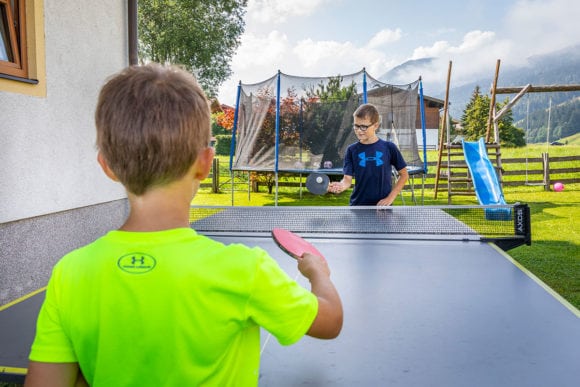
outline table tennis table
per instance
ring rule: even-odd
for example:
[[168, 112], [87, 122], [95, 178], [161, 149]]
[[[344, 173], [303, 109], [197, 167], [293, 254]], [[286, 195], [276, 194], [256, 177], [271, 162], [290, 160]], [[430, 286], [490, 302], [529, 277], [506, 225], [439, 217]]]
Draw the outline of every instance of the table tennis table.
[[[296, 344], [284, 347], [263, 330], [259, 386], [396, 386], [577, 386], [580, 379], [580, 312], [512, 259], [504, 250], [530, 242], [529, 208], [524, 205], [508, 206], [390, 207], [383, 209], [372, 207], [197, 207], [191, 209], [192, 228], [226, 244], [241, 242], [266, 249], [289, 275], [308, 288], [308, 281], [299, 275], [295, 261], [283, 253], [270, 238], [271, 228], [282, 227], [298, 233], [314, 244], [326, 257], [343, 303], [344, 323], [340, 336], [333, 340], [321, 340], [305, 337]], [[28, 351], [34, 335], [34, 322], [43, 297], [41, 291], [0, 310], [0, 380], [22, 380], [26, 371]]]

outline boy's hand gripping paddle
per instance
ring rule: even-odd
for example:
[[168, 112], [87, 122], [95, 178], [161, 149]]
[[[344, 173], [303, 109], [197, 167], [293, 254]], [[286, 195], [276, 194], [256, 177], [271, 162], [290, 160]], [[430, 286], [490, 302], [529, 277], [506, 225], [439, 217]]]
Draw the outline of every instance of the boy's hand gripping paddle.
[[271, 233], [274, 240], [279, 247], [285, 252], [294, 258], [297, 259], [301, 258], [304, 253], [309, 253], [320, 257], [324, 257], [313, 245], [296, 234], [284, 229], [278, 228], [274, 228]]

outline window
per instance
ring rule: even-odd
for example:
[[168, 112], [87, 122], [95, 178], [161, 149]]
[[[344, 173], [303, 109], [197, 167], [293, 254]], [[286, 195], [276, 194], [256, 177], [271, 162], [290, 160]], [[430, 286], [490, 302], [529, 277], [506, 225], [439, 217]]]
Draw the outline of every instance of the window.
[[28, 77], [28, 70], [26, 40], [26, 15], [25, 11], [24, 0], [0, 0], [0, 73], [22, 78]]

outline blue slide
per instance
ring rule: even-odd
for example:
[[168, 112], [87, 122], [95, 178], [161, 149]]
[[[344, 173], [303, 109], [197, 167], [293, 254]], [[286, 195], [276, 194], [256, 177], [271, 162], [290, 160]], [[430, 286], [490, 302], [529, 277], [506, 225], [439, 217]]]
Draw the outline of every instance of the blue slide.
[[[480, 205], [506, 205], [506, 203], [499, 180], [493, 165], [489, 159], [486, 149], [485, 143], [483, 137], [477, 142], [469, 142], [463, 141], [463, 149], [466, 162], [471, 175], [476, 195]], [[497, 208], [499, 209], [485, 209], [486, 219], [509, 220], [511, 217], [511, 209]]]

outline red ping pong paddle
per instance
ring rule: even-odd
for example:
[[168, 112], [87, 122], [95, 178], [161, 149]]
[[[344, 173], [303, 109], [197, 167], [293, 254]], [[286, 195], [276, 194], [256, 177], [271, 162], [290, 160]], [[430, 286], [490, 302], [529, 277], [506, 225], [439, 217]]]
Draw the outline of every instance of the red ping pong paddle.
[[295, 234], [290, 231], [280, 228], [274, 228], [271, 233], [274, 240], [279, 247], [285, 252], [294, 258], [297, 259], [301, 258], [304, 253], [309, 253], [320, 257], [324, 257], [313, 245], [296, 234]]

